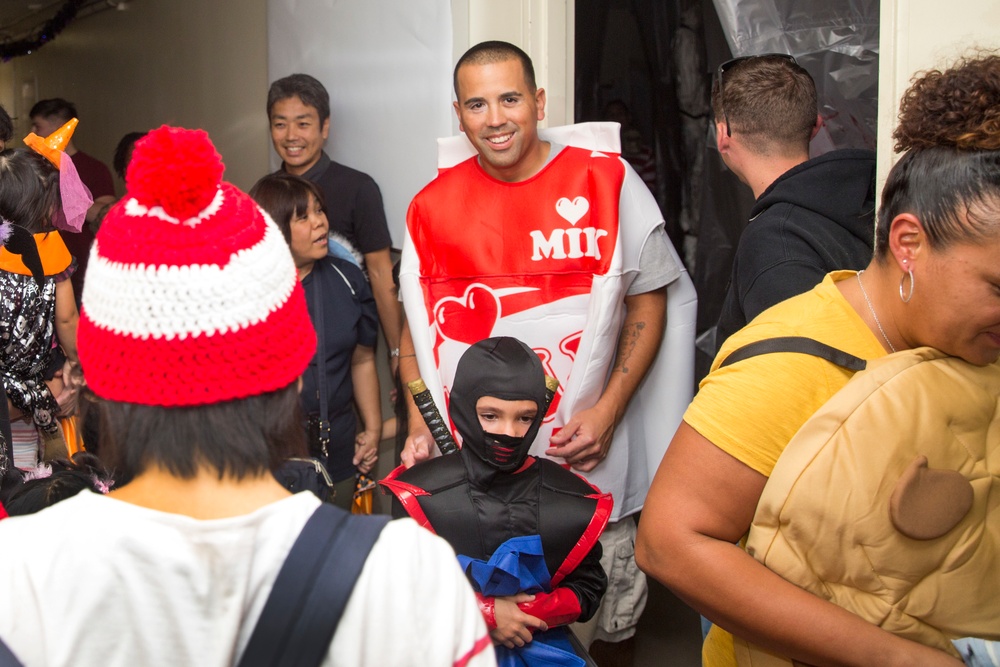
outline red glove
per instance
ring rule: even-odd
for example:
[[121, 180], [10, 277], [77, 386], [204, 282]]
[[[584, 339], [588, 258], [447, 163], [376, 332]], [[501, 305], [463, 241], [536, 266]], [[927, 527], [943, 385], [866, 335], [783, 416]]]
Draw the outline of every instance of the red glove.
[[[550, 593], [536, 593], [534, 600], [517, 604], [518, 608], [524, 612], [543, 620], [550, 628], [556, 626], [572, 623], [580, 616], [581, 610], [579, 600], [575, 593], [569, 588], [561, 587]], [[491, 599], [490, 611], [492, 617], [492, 601]]]
[[479, 593], [475, 593], [476, 599], [480, 610], [486, 623], [488, 630], [492, 631], [497, 628], [495, 613], [495, 601], [493, 597], [486, 597]]

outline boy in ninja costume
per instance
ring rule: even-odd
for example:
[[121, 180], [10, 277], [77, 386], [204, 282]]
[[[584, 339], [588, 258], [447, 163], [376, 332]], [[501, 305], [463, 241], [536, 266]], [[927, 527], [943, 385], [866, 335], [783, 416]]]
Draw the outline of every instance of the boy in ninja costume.
[[485, 339], [470, 347], [459, 360], [448, 411], [464, 445], [458, 453], [428, 460], [408, 469], [399, 467], [380, 483], [394, 494], [393, 515], [408, 515], [452, 544], [473, 586], [497, 650], [500, 665], [532, 664], [536, 660], [564, 660], [550, 664], [585, 664], [574, 653], [564, 630], [551, 628], [592, 618], [607, 587], [607, 578], [600, 564], [601, 548], [598, 539], [610, 516], [613, 499], [552, 461], [527, 455], [548, 406], [543, 368], [538, 355], [525, 344], [511, 337]]

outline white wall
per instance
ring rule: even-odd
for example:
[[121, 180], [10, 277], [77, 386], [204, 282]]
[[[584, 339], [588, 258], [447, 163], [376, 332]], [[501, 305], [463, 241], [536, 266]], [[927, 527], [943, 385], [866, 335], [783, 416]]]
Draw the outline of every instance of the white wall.
[[75, 20], [51, 43], [33, 53], [0, 65], [0, 100], [16, 120], [15, 146], [31, 127], [26, 114], [35, 100], [61, 96], [76, 104], [81, 121], [74, 140], [78, 147], [109, 164], [118, 141], [128, 131], [153, 129], [165, 123], [207, 129], [228, 168], [224, 178], [247, 190], [268, 168], [269, 140], [265, 110], [266, 90], [266, 0], [132, 0], [127, 11], [107, 11]]
[[[436, 175], [436, 139], [459, 132], [454, 112], [451, 74], [455, 61], [474, 43], [499, 38], [520, 45], [534, 60], [537, 81], [547, 90], [547, 125], [571, 124], [573, 109], [573, 0], [329, 0], [268, 0], [268, 73], [270, 81], [295, 72], [308, 72], [322, 81], [331, 95], [331, 132], [325, 148], [333, 159], [371, 174], [382, 191], [390, 231], [396, 247], [401, 245], [406, 210], [412, 197]], [[271, 167], [280, 165], [272, 151]]]
[[952, 0], [944, 4], [934, 0], [883, 0], [880, 9], [880, 38], [878, 155], [878, 187], [880, 191], [895, 158], [891, 135], [896, 125], [899, 101], [908, 86], [913, 75], [923, 70], [946, 67], [958, 56], [971, 52], [972, 47], [1000, 48], [1000, 3], [995, 0]]
[[[401, 247], [406, 210], [412, 197], [436, 175], [436, 138], [451, 134], [451, 65], [452, 21], [448, 0], [268, 0], [268, 81], [297, 72], [312, 74], [324, 84], [331, 97], [331, 124], [326, 149], [332, 159], [370, 174], [380, 187], [394, 247]], [[271, 166], [277, 168], [281, 162], [271, 151]]]

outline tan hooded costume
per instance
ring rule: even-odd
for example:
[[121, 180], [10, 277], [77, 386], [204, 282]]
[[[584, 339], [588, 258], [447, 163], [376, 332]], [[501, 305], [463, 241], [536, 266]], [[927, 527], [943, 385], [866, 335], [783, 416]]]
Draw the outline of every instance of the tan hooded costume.
[[[759, 501], [747, 544], [748, 551], [759, 561], [793, 583], [860, 616], [890, 632], [959, 656], [950, 640], [961, 636], [1000, 640], [1000, 364], [977, 367], [929, 348], [918, 348], [870, 362], [867, 370], [859, 373], [800, 429], [779, 459]], [[736, 638], [736, 653], [741, 665], [786, 665], [790, 662]]]

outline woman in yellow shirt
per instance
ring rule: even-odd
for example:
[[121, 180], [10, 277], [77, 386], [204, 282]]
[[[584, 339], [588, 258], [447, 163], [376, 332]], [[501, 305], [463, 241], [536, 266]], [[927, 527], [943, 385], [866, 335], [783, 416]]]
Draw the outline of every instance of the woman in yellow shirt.
[[959, 661], [940, 651], [898, 637], [781, 579], [735, 545], [747, 532], [764, 485], [781, 451], [805, 420], [850, 378], [851, 372], [813, 356], [790, 353], [765, 354], [719, 369], [727, 354], [751, 341], [778, 336], [807, 336], [865, 359], [920, 346], [931, 346], [976, 365], [994, 363], [1000, 353], [1000, 138], [1000, 56], [986, 56], [961, 62], [945, 72], [932, 71], [919, 78], [903, 98], [895, 139], [897, 150], [906, 152], [889, 174], [879, 211], [874, 261], [863, 272], [834, 272], [812, 291], [773, 307], [727, 341], [670, 445], [648, 495], [635, 546], [639, 566], [717, 624], [705, 643], [705, 665], [735, 665], [731, 632], [775, 652], [812, 665], [961, 665]]

